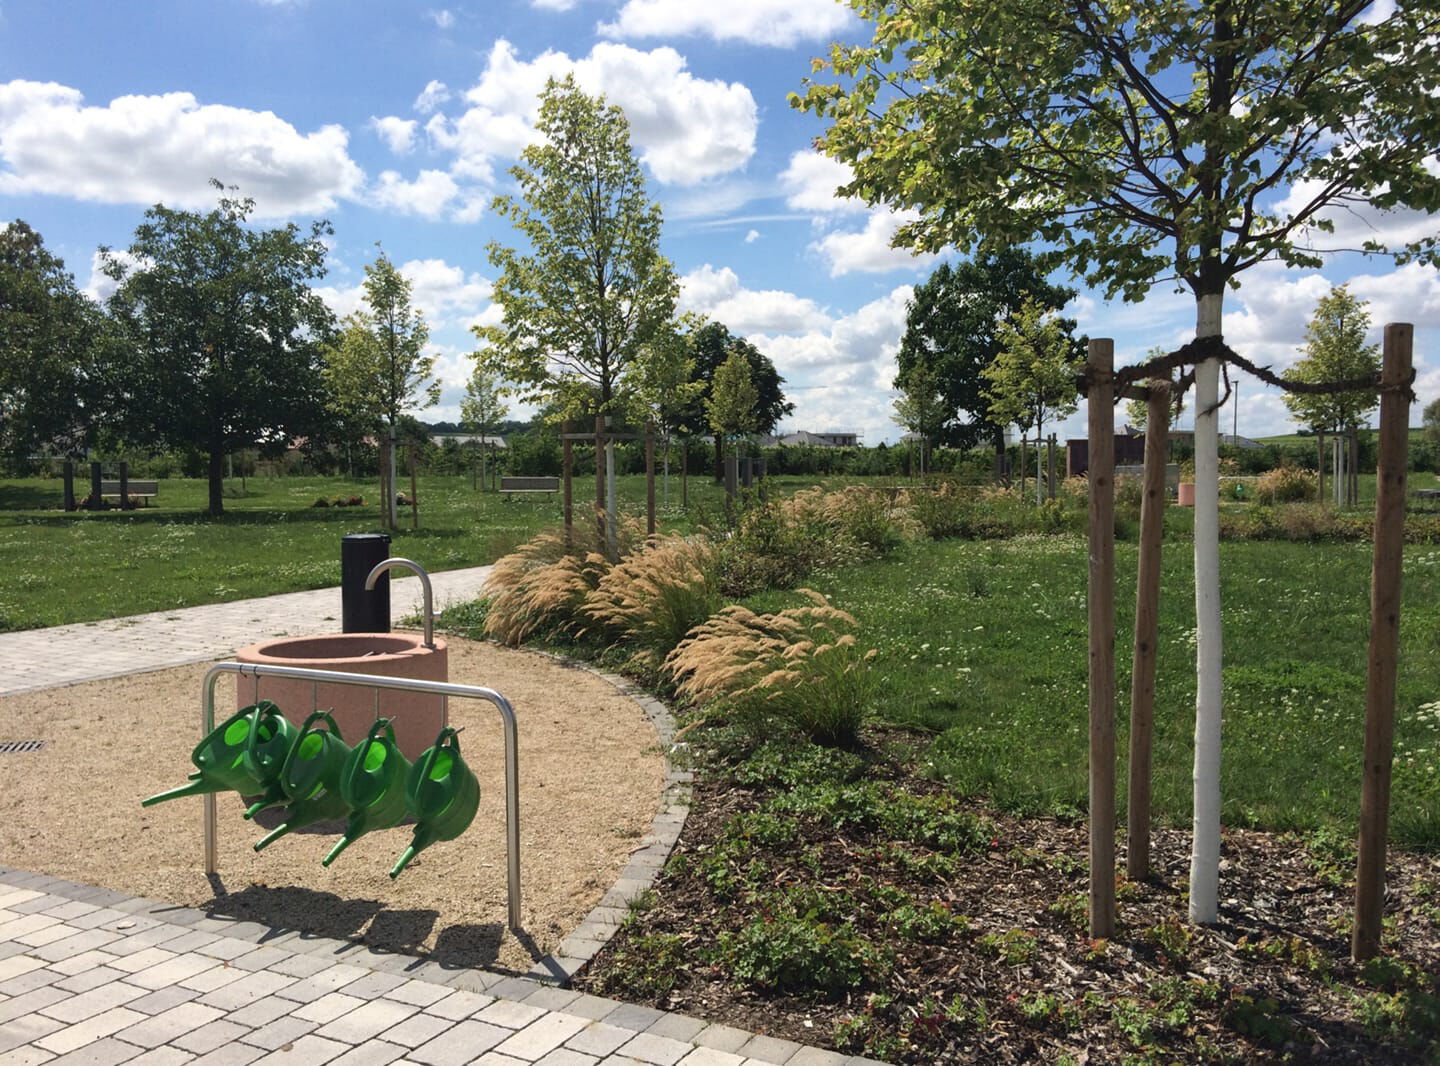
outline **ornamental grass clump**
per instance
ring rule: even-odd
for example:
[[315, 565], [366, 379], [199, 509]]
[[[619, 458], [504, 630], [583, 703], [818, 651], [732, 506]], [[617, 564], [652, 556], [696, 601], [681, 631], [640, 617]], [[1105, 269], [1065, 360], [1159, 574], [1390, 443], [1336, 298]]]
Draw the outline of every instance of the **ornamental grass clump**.
[[583, 631], [585, 619], [583, 609], [587, 598], [610, 567], [605, 557], [597, 552], [568, 548], [562, 532], [547, 530], [495, 563], [486, 587], [492, 597], [485, 620], [485, 635], [514, 647], [533, 637], [561, 635], [574, 636]]
[[676, 684], [679, 694], [697, 705], [759, 725], [778, 720], [791, 724], [819, 743], [832, 746], [853, 746], [877, 685], [870, 664], [876, 652], [862, 650], [854, 637], [858, 624], [851, 615], [828, 605], [821, 594], [801, 589], [811, 604], [771, 614], [758, 614], [740, 605], [728, 606], [692, 631], [665, 660], [665, 667]]
[[654, 671], [693, 627], [707, 620], [721, 604], [717, 549], [705, 538], [674, 535], [652, 538], [640, 551], [604, 573], [595, 588], [587, 595], [583, 613], [609, 642], [632, 651], [631, 663]]

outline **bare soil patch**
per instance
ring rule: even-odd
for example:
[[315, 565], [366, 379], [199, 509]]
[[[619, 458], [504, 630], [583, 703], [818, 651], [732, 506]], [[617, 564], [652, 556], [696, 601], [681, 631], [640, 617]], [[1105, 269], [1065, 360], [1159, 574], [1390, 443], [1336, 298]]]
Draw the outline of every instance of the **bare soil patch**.
[[[40, 752], [0, 756], [0, 853], [4, 862], [27, 870], [327, 936], [353, 937], [386, 949], [432, 956], [445, 964], [524, 971], [576, 926], [616, 879], [657, 810], [664, 771], [654, 732], [638, 705], [593, 675], [544, 656], [451, 637], [450, 680], [495, 688], [513, 702], [519, 725], [523, 938], [506, 932], [503, 744], [498, 715], [488, 702], [451, 700], [451, 724], [464, 727], [460, 749], [481, 783], [481, 808], [461, 838], [429, 847], [393, 882], [387, 870], [411, 838], [408, 826], [367, 834], [326, 869], [319, 862], [334, 841], [333, 825], [299, 830], [256, 855], [250, 845], [279, 820], [263, 813], [253, 825], [242, 820], [243, 804], [233, 792], [219, 795], [219, 874], [213, 886], [202, 871], [201, 800], [189, 797], [142, 810], [140, 799], [184, 782], [198, 737], [203, 664], [0, 698], [0, 739], [45, 739]], [[232, 679], [222, 677], [217, 690], [217, 720], [231, 704]]]

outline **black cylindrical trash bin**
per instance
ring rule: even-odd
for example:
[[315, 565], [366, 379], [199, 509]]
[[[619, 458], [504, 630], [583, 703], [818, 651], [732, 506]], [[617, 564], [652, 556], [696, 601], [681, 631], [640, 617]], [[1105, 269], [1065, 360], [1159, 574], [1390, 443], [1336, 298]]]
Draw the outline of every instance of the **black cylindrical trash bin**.
[[383, 533], [345, 534], [341, 542], [342, 629], [344, 633], [360, 632], [385, 633], [390, 632], [390, 577], [388, 572], [380, 576], [372, 592], [365, 589], [365, 581], [373, 567], [389, 557], [391, 537]]

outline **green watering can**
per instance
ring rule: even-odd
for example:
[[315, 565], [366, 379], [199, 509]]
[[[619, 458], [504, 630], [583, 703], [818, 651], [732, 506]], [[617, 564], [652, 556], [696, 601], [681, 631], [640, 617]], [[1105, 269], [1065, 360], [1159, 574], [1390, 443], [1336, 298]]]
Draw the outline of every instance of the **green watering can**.
[[146, 807], [181, 797], [231, 790], [247, 795], [268, 792], [281, 767], [296, 732], [272, 701], [261, 701], [239, 711], [211, 732], [192, 752], [191, 759], [197, 768], [186, 785], [144, 799], [141, 806]]
[[370, 729], [366, 739], [351, 752], [341, 772], [340, 795], [350, 813], [349, 822], [343, 836], [321, 862], [327, 867], [356, 839], [373, 830], [393, 827], [406, 816], [405, 780], [411, 766], [398, 749], [390, 719], [378, 719]]
[[[343, 742], [340, 731], [329, 711], [316, 711], [306, 718], [293, 742], [279, 774], [278, 783], [290, 800], [283, 822], [253, 846], [257, 852], [287, 833], [314, 823], [341, 818], [350, 812], [340, 793], [340, 783], [345, 764], [351, 753], [351, 748]], [[328, 723], [329, 729], [319, 729], [320, 722]], [[259, 806], [251, 808], [246, 817], [250, 817]]]
[[435, 742], [412, 767], [406, 783], [405, 796], [408, 809], [418, 822], [411, 842], [390, 871], [391, 879], [396, 878], [418, 853], [435, 842], [455, 839], [473, 822], [479, 804], [480, 790], [478, 781], [461, 757], [455, 729], [447, 727], [441, 731]]

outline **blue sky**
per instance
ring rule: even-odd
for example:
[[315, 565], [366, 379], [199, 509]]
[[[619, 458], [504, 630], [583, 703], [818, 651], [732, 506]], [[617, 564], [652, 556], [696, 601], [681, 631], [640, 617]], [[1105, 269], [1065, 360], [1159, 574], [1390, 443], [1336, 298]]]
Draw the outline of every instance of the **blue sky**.
[[[890, 389], [907, 296], [936, 263], [887, 247], [895, 216], [832, 196], [847, 172], [810, 150], [821, 125], [785, 102], [832, 39], [862, 40], [866, 29], [835, 0], [442, 0], [432, 6], [376, 0], [0, 0], [0, 218], [25, 218], [92, 292], [104, 294], [103, 278], [91, 276], [96, 246], [124, 247], [150, 203], [204, 209], [214, 204], [208, 177], [238, 185], [268, 221], [330, 218], [336, 232], [324, 294], [339, 312], [356, 307], [363, 270], [378, 241], [413, 281], [415, 298], [430, 322], [444, 387], [441, 404], [421, 416], [454, 419], [468, 369], [469, 323], [493, 320], [485, 242], [514, 238], [488, 207], [530, 134], [535, 97], [546, 77], [573, 70], [583, 87], [625, 107], [653, 195], [666, 209], [664, 247], [682, 280], [682, 307], [703, 312], [750, 338], [777, 362], [797, 405], [791, 428], [859, 430], [868, 443], [895, 439]], [[1291, 363], [1316, 300], [1340, 280], [1371, 302], [1374, 323], [1414, 321], [1421, 404], [1440, 394], [1440, 273], [1347, 255], [1320, 272], [1265, 266], [1247, 272], [1241, 291], [1227, 297], [1226, 340], [1257, 362]], [[1114, 336], [1121, 363], [1188, 338], [1195, 317], [1191, 298], [1157, 289], [1142, 305], [1110, 305], [1083, 289], [1070, 311], [1091, 336]], [[1247, 381], [1240, 393], [1239, 430], [1254, 435], [1291, 431], [1278, 395]], [[1337, 217], [1338, 245], [1380, 232], [1403, 236], [1437, 228], [1434, 218], [1346, 214]]]

